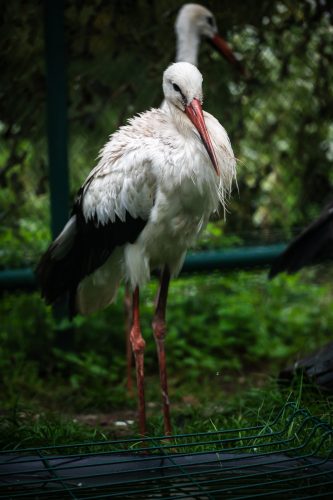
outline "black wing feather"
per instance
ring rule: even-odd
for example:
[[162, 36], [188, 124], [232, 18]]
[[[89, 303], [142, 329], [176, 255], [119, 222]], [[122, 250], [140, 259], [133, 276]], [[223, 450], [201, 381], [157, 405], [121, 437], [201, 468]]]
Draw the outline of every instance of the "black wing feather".
[[281, 272], [286, 272], [290, 274], [297, 272], [301, 268], [318, 260], [324, 259], [333, 256], [333, 203], [331, 203], [322, 213], [318, 219], [313, 222], [299, 235], [295, 238], [281, 255], [277, 259], [272, 266], [269, 275], [269, 279]]
[[111, 219], [107, 224], [101, 225], [96, 216], [87, 220], [84, 217], [82, 209], [84, 186], [80, 190], [72, 212], [72, 217], [75, 217], [75, 233], [71, 247], [61, 259], [54, 258], [54, 252], [57, 245], [57, 240], [52, 243], [41, 259], [37, 267], [36, 272], [42, 295], [48, 304], [52, 304], [69, 292], [69, 307], [71, 316], [75, 314], [75, 298], [77, 287], [82, 279], [103, 265], [116, 247], [128, 243], [134, 243], [148, 221], [139, 217], [135, 218], [127, 211], [123, 222], [118, 216], [113, 223]]

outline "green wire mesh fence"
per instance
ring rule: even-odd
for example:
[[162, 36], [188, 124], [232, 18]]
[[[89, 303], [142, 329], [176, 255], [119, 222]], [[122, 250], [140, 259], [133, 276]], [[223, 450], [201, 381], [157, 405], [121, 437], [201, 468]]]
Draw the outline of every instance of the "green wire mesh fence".
[[333, 430], [329, 425], [314, 417], [293, 403], [287, 403], [272, 421], [260, 426], [234, 429], [223, 429], [212, 432], [147, 438], [82, 443], [15, 450], [7, 450], [0, 453], [0, 498], [79, 499], [127, 498], [132, 499], [217, 499], [221, 498], [246, 499], [258, 497], [303, 499], [330, 497], [333, 492]]

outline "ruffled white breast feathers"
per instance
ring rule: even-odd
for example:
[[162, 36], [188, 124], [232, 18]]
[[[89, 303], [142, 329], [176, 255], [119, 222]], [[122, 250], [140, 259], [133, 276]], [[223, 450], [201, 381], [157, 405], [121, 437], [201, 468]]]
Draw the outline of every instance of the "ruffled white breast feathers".
[[[175, 122], [173, 117], [160, 110], [151, 110], [130, 120], [128, 125], [122, 127], [112, 136], [101, 152], [99, 163], [88, 178], [94, 177], [85, 190], [83, 206], [84, 214], [87, 219], [96, 214], [99, 221], [103, 224], [109, 220], [114, 221], [117, 215], [123, 221], [127, 210], [133, 217], [148, 218], [158, 189], [168, 192], [177, 191], [180, 196], [189, 196], [188, 204], [195, 200], [195, 189], [201, 194], [205, 193], [208, 209], [214, 211], [218, 202], [224, 204], [231, 187], [232, 181], [235, 176], [235, 162], [229, 139], [224, 129], [212, 115], [204, 114], [220, 166], [221, 176], [217, 177], [213, 169], [206, 151], [195, 129], [185, 116], [185, 125]], [[193, 188], [190, 193], [186, 182], [189, 178]], [[185, 185], [182, 194], [180, 185]]]
[[[88, 178], [84, 189], [83, 212], [86, 219], [96, 217], [100, 225], [115, 221], [116, 217], [125, 222], [126, 211], [134, 218], [140, 217], [147, 222], [134, 244], [127, 244], [122, 247], [122, 263], [117, 266], [116, 276], [113, 281], [113, 296], [119, 277], [120, 269], [132, 286], [144, 284], [149, 278], [151, 268], [168, 265], [173, 275], [179, 272], [187, 250], [194, 242], [207, 223], [211, 214], [226, 203], [235, 174], [235, 159], [226, 131], [212, 115], [204, 113], [206, 123], [219, 164], [221, 175], [217, 176], [198, 132], [183, 112], [171, 113], [167, 110], [150, 110], [130, 120], [128, 125], [120, 128], [110, 139], [101, 151], [99, 162]], [[94, 284], [93, 277], [85, 280], [83, 291], [91, 286], [104, 287], [104, 283], [100, 285]], [[113, 256], [100, 270], [99, 274], [115, 265]], [[86, 309], [83, 299], [81, 299], [81, 309]], [[106, 294], [102, 301], [106, 303], [109, 299]]]

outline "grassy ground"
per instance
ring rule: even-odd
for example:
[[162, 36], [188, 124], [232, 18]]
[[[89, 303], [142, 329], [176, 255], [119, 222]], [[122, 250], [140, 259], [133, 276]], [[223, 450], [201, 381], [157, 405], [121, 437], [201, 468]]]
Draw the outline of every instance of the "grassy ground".
[[[320, 391], [299, 376], [290, 387], [277, 384], [277, 373], [285, 364], [331, 340], [333, 322], [331, 281], [326, 269], [325, 279], [319, 270], [311, 270], [299, 276], [267, 282], [265, 273], [236, 273], [223, 277], [219, 275], [179, 280], [172, 285], [168, 314], [169, 330], [167, 343], [174, 433], [200, 432], [267, 424], [287, 401], [293, 401], [331, 424], [333, 397]], [[0, 440], [2, 449], [90, 440], [100, 440], [137, 434], [135, 397], [129, 397], [126, 391], [124, 376], [125, 371], [122, 298], [110, 309], [87, 319], [77, 318], [73, 335], [66, 320], [57, 325], [57, 335], [50, 311], [43, 306], [37, 294], [4, 295], [0, 304], [4, 320], [1, 329], [0, 367], [2, 377], [1, 397]], [[147, 340], [147, 405], [150, 434], [155, 436], [163, 433], [155, 351], [150, 330], [150, 320], [156, 286], [152, 285], [143, 297], [142, 320], [144, 335]], [[67, 337], [65, 350], [60, 346]]]
[[[305, 384], [302, 378], [298, 378], [290, 388], [279, 387], [274, 379], [261, 380], [259, 387], [243, 387], [243, 381], [239, 384], [235, 383], [233, 393], [223, 391], [219, 383], [214, 384], [204, 381], [198, 386], [193, 386], [174, 393], [172, 412], [173, 429], [175, 434], [205, 432], [220, 430], [244, 428], [250, 426], [264, 426], [272, 422], [279, 411], [287, 402], [295, 402], [298, 407], [307, 409], [312, 414], [331, 424], [332, 423], [333, 397], [322, 393], [313, 386]], [[107, 412], [96, 409], [88, 413], [73, 413], [68, 410], [52, 411], [40, 405], [34, 404], [14, 407], [2, 414], [0, 421], [0, 443], [2, 449], [22, 448], [46, 445], [50, 446], [83, 441], [103, 441], [109, 439], [120, 439], [138, 435], [136, 420], [135, 401], [124, 401], [124, 405]], [[164, 434], [160, 407], [155, 389], [148, 391], [148, 418], [149, 436], [159, 436]], [[157, 381], [149, 379], [149, 386], [157, 385]], [[323, 436], [317, 435], [318, 441]]]

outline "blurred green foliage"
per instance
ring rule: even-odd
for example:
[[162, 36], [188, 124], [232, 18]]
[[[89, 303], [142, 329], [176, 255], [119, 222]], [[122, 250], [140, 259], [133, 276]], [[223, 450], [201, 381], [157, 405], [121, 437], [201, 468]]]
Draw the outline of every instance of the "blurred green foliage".
[[[238, 160], [238, 193], [235, 188], [226, 222], [211, 223], [198, 245], [203, 249], [286, 239], [318, 213], [332, 193], [333, 177], [333, 117], [332, 10], [329, 1], [254, 0], [232, 3], [225, 0], [213, 0], [205, 4], [215, 13], [220, 31], [242, 60], [248, 74], [243, 79], [203, 42], [200, 54], [200, 68], [204, 76], [205, 105], [227, 128]], [[318, 275], [309, 270], [298, 276], [267, 281], [265, 272], [237, 273], [187, 278], [173, 282], [169, 296], [167, 349], [171, 384], [178, 396], [194, 387], [200, 394], [204, 378], [211, 389], [206, 396], [218, 401], [217, 393], [229, 383], [229, 373], [243, 375], [267, 369], [273, 374], [289, 359], [312, 349], [331, 338], [333, 324], [331, 279], [319, 284]], [[72, 198], [94, 163], [99, 150], [109, 135], [131, 115], [161, 103], [161, 72], [175, 56], [175, 42], [173, 28], [176, 13], [182, 4], [179, 0], [90, 0], [86, 2], [67, 0], [65, 11], [70, 141], [69, 151]], [[44, 306], [38, 294], [2, 293], [0, 303], [0, 363], [2, 408], [40, 406], [44, 408], [82, 410], [90, 408], [107, 409], [119, 405], [136, 405], [127, 399], [124, 388], [125, 354], [123, 296], [121, 291], [114, 307], [87, 318], [77, 318], [66, 350], [61, 347], [69, 323], [55, 324], [50, 310]], [[0, 268], [34, 266], [50, 239], [50, 227], [45, 122], [46, 91], [43, 31], [43, 1], [13, 1], [2, 3], [0, 120]], [[148, 377], [157, 373], [155, 349], [150, 326], [156, 283], [151, 283], [144, 292], [142, 304], [142, 322], [147, 343], [146, 365]], [[148, 384], [148, 397], [154, 390], [155, 384]], [[254, 396], [251, 410], [259, 405]]]
[[[230, 374], [250, 376], [268, 369], [272, 375], [290, 359], [298, 357], [330, 339], [333, 327], [333, 311], [331, 306], [332, 286], [327, 284], [312, 284], [316, 272], [312, 269], [301, 276], [282, 276], [268, 283], [265, 272], [239, 272], [226, 275], [196, 276], [175, 281], [170, 291], [168, 314], [167, 356], [171, 385], [178, 388], [171, 392], [185, 394], [189, 386], [197, 388], [203, 384], [219, 386], [221, 390], [228, 385]], [[75, 333], [67, 331], [67, 320], [56, 328], [49, 308], [44, 306], [37, 294], [5, 294], [0, 303], [0, 314], [3, 319], [0, 331], [1, 408], [21, 405], [40, 404], [44, 407], [84, 410], [91, 408], [107, 409], [128, 404], [124, 382], [125, 372], [125, 343], [123, 297], [122, 292], [113, 306], [94, 315], [75, 318]], [[156, 378], [156, 390], [158, 386], [156, 352], [150, 325], [156, 288], [154, 281], [142, 294], [142, 328], [147, 343], [145, 356], [146, 376]], [[63, 335], [68, 335], [67, 349], [60, 348]]]
[[[330, 2], [314, 0], [293, 3], [289, 0], [261, 1], [248, 0], [232, 5], [225, 0], [212, 0], [208, 5], [215, 14], [221, 32], [242, 60], [248, 76], [244, 79], [206, 44], [201, 45], [200, 68], [203, 73], [206, 99], [205, 107], [219, 118], [229, 132], [239, 164], [238, 173], [239, 196], [235, 190], [226, 225], [215, 224], [222, 232], [221, 238], [214, 244], [223, 245], [225, 235], [236, 235], [239, 241], [269, 241], [289, 237], [293, 230], [305, 224], [318, 213], [332, 192], [333, 129], [331, 124], [333, 111], [332, 16]], [[174, 19], [182, 3], [178, 0], [129, 0], [125, 1], [93, 0], [85, 3], [69, 0], [65, 4], [65, 23], [68, 83], [70, 144], [70, 168], [72, 197], [95, 162], [98, 152], [110, 133], [133, 114], [161, 103], [161, 74], [175, 54]], [[0, 134], [0, 243], [1, 247], [0, 266], [15, 267], [36, 261], [49, 237], [49, 219], [47, 165], [45, 137], [45, 107], [46, 95], [43, 26], [43, 2], [14, 0], [4, 4], [2, 11], [3, 22], [0, 49], [2, 64], [0, 103], [1, 111]]]

